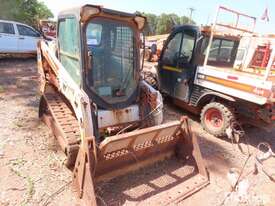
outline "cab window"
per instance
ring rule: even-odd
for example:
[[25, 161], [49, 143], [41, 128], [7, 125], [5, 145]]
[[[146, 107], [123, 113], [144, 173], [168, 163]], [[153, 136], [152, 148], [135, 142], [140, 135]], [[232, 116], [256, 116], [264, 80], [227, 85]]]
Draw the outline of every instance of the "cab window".
[[234, 47], [234, 42], [232, 41], [227, 40], [215, 39], [212, 44], [211, 49], [209, 55], [209, 61], [229, 62], [231, 61], [231, 54]]
[[34, 37], [38, 37], [40, 36], [39, 33], [30, 28], [23, 25], [17, 25], [17, 28], [20, 35], [25, 36]]
[[167, 65], [175, 66], [177, 65], [177, 61], [179, 56], [179, 52], [181, 44], [182, 36], [182, 32], [178, 33], [171, 39], [166, 48], [163, 57], [163, 63]]
[[177, 67], [183, 67], [184, 65], [185, 64], [190, 62], [191, 61], [194, 48], [195, 44], [195, 36], [194, 32], [190, 31], [186, 31], [177, 33], [170, 41], [167, 46], [163, 56], [163, 62], [165, 65], [169, 65]]
[[136, 45], [135, 32], [133, 28], [125, 23], [116, 21], [111, 19], [97, 17], [90, 20], [87, 26], [86, 33], [87, 45], [88, 49], [92, 55], [91, 66], [87, 74], [87, 82], [90, 90], [100, 97], [106, 102], [110, 104], [118, 103], [126, 100], [136, 91], [138, 80], [137, 76], [135, 74], [136, 69], [138, 68], [137, 64], [136, 57], [138, 51]]
[[15, 33], [14, 29], [13, 24], [9, 23], [0, 22], [0, 33], [9, 34], [15, 34]]
[[[214, 38], [212, 43], [211, 46], [208, 59], [208, 64], [212, 66], [231, 67], [233, 66], [235, 60], [237, 55], [237, 51], [239, 43], [239, 41], [235, 40], [224, 39], [218, 38]], [[209, 41], [209, 37], [204, 37], [204, 38], [201, 44], [199, 56], [200, 60], [199, 64], [202, 65], [206, 54], [207, 48]]]
[[179, 56], [180, 59], [184, 59], [182, 60], [186, 63], [189, 63], [191, 61], [194, 48], [195, 44], [195, 37], [193, 33], [194, 32], [190, 32], [186, 31], [188, 32], [184, 33], [182, 43], [181, 50]]
[[91, 46], [99, 46], [101, 43], [102, 30], [102, 26], [101, 24], [91, 23], [89, 25], [88, 23], [87, 30], [87, 44]]
[[59, 57], [62, 64], [67, 71], [75, 82], [80, 85], [81, 78], [80, 73], [80, 40], [78, 27], [78, 23], [75, 17], [68, 17], [63, 19], [59, 20], [58, 34], [59, 46]]

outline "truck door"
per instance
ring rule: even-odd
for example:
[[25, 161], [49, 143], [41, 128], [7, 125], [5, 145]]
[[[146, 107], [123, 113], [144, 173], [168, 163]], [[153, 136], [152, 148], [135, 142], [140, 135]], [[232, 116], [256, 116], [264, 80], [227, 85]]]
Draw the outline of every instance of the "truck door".
[[23, 53], [27, 52], [25, 53], [32, 52], [30, 53], [36, 52], [37, 43], [40, 38], [40, 34], [36, 31], [33, 28], [18, 24], [16, 24], [19, 36], [18, 37], [18, 51]]
[[186, 28], [183, 26], [173, 32], [168, 39], [165, 45], [160, 58], [158, 70], [160, 83], [160, 87], [161, 91], [167, 94], [172, 97], [188, 102], [190, 94], [190, 86], [192, 86], [192, 79], [195, 73], [195, 67], [193, 63], [193, 56], [196, 38], [198, 32], [197, 27], [189, 26]]
[[17, 38], [15, 33], [14, 26], [12, 23], [4, 22], [0, 22], [0, 53], [7, 53], [12, 52], [10, 53], [17, 52]]

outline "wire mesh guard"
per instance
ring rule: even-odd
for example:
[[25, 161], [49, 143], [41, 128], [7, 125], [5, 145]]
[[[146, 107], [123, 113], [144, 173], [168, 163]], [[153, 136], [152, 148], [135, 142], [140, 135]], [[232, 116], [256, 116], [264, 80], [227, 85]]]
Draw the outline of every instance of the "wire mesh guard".
[[134, 71], [136, 67], [136, 53], [137, 55], [135, 40], [135, 33], [132, 27], [122, 23], [111, 20], [97, 18], [91, 21], [88, 25], [86, 34], [88, 47], [92, 54], [92, 70], [89, 70], [88, 79], [89, 85], [97, 94], [108, 102], [117, 101], [116, 97], [129, 96], [136, 87], [136, 81], [134, 77]]

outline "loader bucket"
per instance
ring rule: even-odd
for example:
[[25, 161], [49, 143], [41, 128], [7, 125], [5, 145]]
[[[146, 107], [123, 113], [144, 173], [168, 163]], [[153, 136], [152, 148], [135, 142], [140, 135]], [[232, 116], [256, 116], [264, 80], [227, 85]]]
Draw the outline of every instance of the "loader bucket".
[[83, 199], [86, 205], [130, 205], [139, 203], [143, 205], [159, 205], [176, 204], [208, 184], [209, 182], [208, 174], [203, 162], [196, 136], [191, 131], [186, 117], [182, 117], [181, 121], [176, 121], [153, 127], [147, 128], [110, 137], [106, 139], [96, 148], [94, 144], [93, 138], [87, 138], [80, 148], [78, 155], [74, 172], [74, 184], [78, 191], [79, 197]]

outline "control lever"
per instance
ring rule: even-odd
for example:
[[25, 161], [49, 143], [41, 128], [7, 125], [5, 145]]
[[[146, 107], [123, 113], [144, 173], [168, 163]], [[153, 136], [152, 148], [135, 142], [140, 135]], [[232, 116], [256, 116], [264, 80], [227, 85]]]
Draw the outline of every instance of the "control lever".
[[92, 66], [93, 62], [92, 64], [93, 60], [93, 56], [92, 51], [88, 51], [88, 60], [87, 67], [88, 65], [87, 71], [90, 70], [91, 70]]

